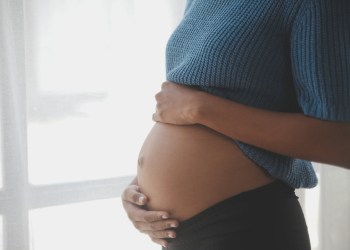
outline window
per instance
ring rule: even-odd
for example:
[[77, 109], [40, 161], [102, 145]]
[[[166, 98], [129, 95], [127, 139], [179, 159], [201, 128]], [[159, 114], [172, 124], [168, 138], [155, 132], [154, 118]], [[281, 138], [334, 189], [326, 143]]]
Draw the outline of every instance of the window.
[[[117, 0], [92, 0], [76, 1], [34, 0], [25, 2], [21, 13], [22, 1], [5, 2], [6, 7], [10, 10], [5, 17], [13, 21], [6, 31], [12, 36], [23, 35], [24, 43], [6, 43], [4, 52], [13, 52], [9, 46], [17, 46], [24, 51], [25, 58], [21, 68], [26, 70], [23, 78], [7, 81], [1, 86], [1, 121], [4, 146], [1, 150], [3, 157], [0, 173], [0, 226], [0, 249], [8, 250], [103, 249], [137, 249], [142, 246], [148, 249], [160, 249], [148, 237], [136, 231], [128, 220], [122, 208], [120, 197], [121, 192], [135, 174], [138, 152], [146, 135], [153, 124], [151, 117], [154, 109], [154, 96], [165, 76], [164, 53], [166, 41], [177, 20], [166, 2], [157, 0], [145, 1]], [[23, 18], [24, 28], [23, 34], [13, 31]], [[14, 70], [18, 70], [17, 61], [9, 61]]]

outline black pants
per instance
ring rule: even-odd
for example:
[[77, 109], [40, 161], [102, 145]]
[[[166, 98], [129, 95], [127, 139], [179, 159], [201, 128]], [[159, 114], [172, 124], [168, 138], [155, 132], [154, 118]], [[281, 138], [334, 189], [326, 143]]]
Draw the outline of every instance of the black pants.
[[307, 227], [305, 221], [301, 208], [293, 189], [279, 181], [275, 182], [253, 190], [239, 194], [216, 204], [212, 206], [200, 213], [182, 222], [177, 230], [177, 238], [168, 240], [169, 244], [168, 250], [279, 250], [311, 250]]

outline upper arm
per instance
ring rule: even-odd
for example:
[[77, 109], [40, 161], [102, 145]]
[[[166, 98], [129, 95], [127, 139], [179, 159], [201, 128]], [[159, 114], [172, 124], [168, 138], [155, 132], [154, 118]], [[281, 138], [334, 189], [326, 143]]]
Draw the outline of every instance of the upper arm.
[[334, 121], [350, 121], [350, 0], [310, 0], [310, 4], [297, 19], [292, 30], [291, 39], [291, 61], [294, 84], [299, 104], [305, 114], [316, 118]]

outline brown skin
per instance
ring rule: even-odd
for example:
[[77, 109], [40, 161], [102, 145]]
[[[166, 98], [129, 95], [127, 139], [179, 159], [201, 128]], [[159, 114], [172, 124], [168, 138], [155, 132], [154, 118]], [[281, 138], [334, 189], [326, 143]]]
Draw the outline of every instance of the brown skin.
[[[277, 153], [297, 158], [329, 164], [350, 169], [350, 122], [330, 122], [309, 117], [299, 113], [292, 113], [272, 112], [243, 105], [181, 85], [168, 82], [164, 82], [160, 92], [156, 94], [157, 108], [152, 120], [159, 122], [180, 125], [201, 124], [229, 137]], [[166, 246], [166, 238], [169, 238], [169, 234], [175, 236], [175, 232], [171, 230], [171, 224], [178, 225], [178, 220], [162, 219], [161, 215], [169, 215], [164, 211], [145, 211], [137, 201], [141, 195], [145, 197], [143, 205], [147, 203], [147, 199], [142, 193], [138, 192], [137, 178], [123, 191], [123, 205], [130, 219], [134, 224], [136, 228], [150, 236], [154, 242]]]

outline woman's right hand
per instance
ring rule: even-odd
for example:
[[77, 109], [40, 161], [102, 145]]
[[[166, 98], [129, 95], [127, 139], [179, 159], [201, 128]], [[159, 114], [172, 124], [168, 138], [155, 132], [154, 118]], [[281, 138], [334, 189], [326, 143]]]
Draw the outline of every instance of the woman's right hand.
[[146, 205], [148, 201], [146, 196], [140, 192], [139, 186], [134, 184], [130, 184], [122, 193], [122, 200], [123, 206], [129, 218], [133, 224], [139, 231], [148, 235], [152, 240], [152, 241], [165, 247], [167, 247], [167, 243], [166, 238], [176, 238], [176, 232], [170, 229], [178, 227], [179, 223], [176, 219], [170, 219], [168, 213], [164, 211], [149, 211], [143, 208], [142, 206]]

